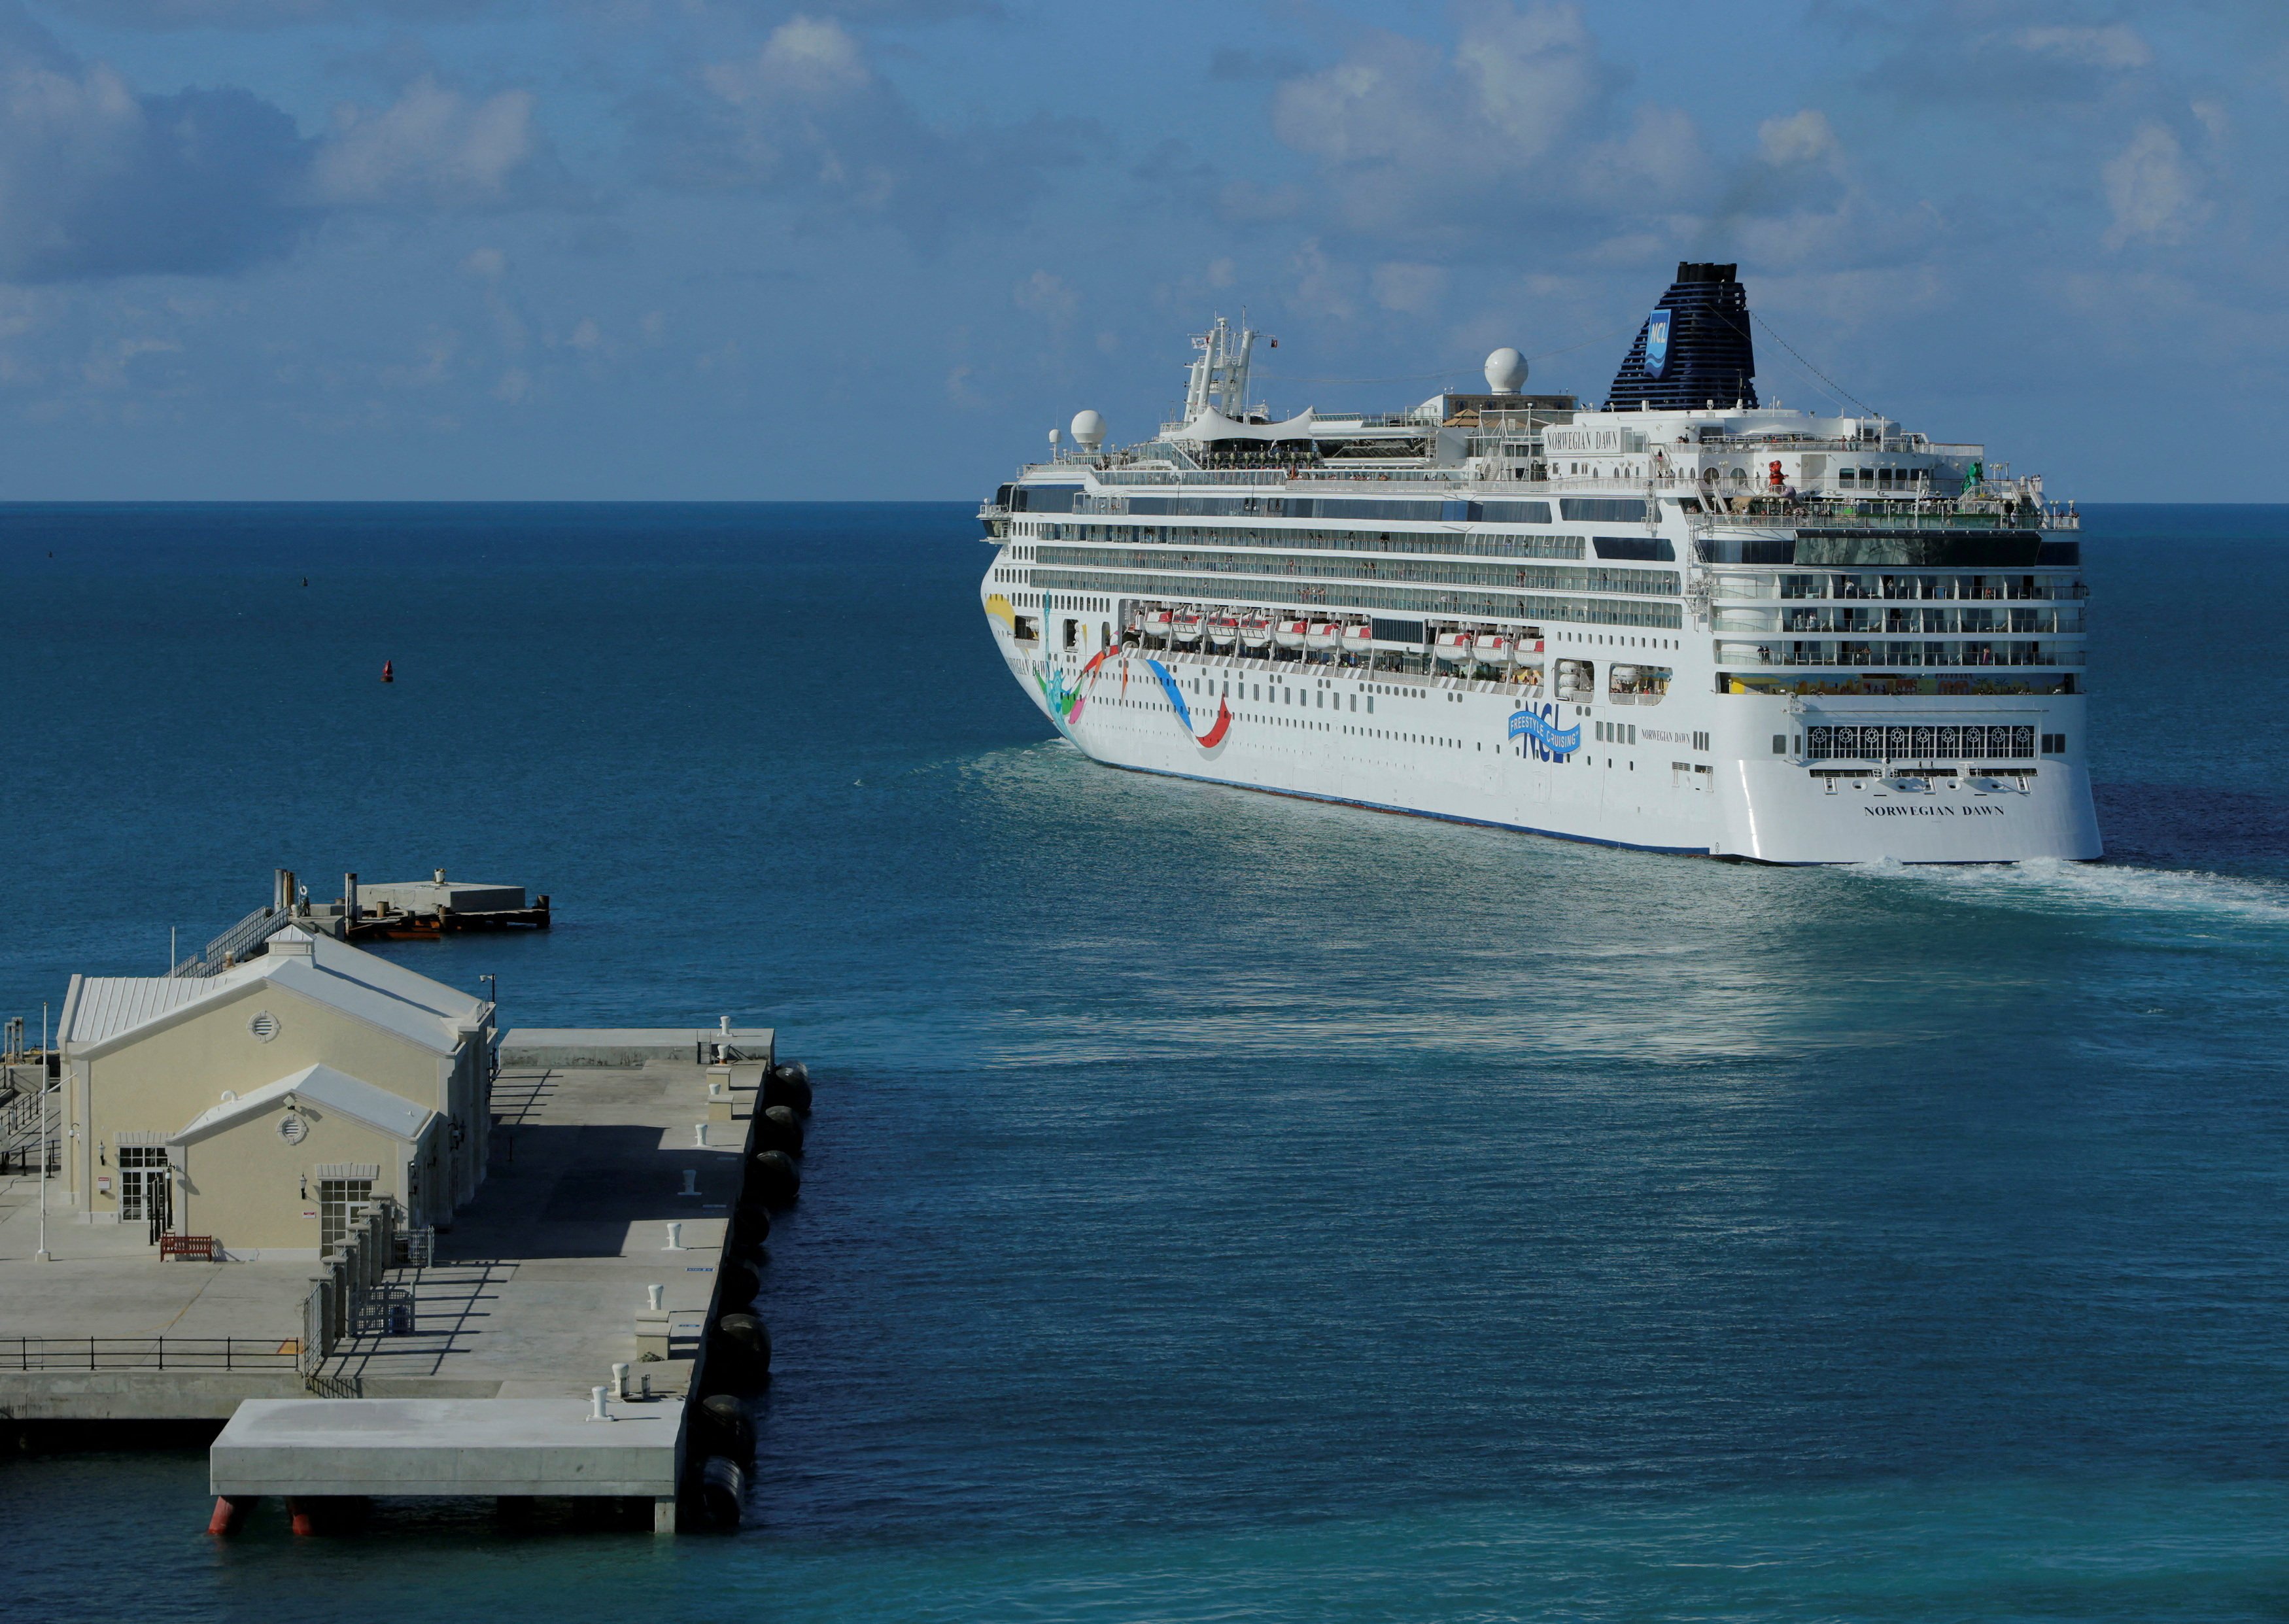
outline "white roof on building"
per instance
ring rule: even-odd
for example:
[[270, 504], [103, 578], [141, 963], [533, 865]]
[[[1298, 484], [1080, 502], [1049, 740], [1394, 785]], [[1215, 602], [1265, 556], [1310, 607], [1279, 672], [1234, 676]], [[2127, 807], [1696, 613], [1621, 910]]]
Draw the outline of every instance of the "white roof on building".
[[169, 1141], [174, 1144], [187, 1144], [247, 1118], [265, 1115], [278, 1108], [289, 1092], [323, 1109], [331, 1109], [408, 1144], [417, 1141], [435, 1113], [398, 1095], [323, 1064], [315, 1064], [208, 1109], [191, 1121]]
[[480, 1000], [354, 947], [288, 927], [271, 940], [283, 945], [308, 943], [309, 952], [268, 952], [204, 979], [76, 977], [60, 1031], [62, 1044], [84, 1052], [208, 1004], [235, 996], [253, 982], [267, 982], [347, 1013], [444, 1055], [456, 1052], [465, 1030], [483, 1025], [487, 1005]]
[[327, 936], [304, 932], [299, 927], [288, 927], [277, 935], [312, 941], [315, 962], [323, 971], [347, 977], [464, 1027], [482, 1025], [488, 1004], [483, 999], [430, 979], [395, 962]]

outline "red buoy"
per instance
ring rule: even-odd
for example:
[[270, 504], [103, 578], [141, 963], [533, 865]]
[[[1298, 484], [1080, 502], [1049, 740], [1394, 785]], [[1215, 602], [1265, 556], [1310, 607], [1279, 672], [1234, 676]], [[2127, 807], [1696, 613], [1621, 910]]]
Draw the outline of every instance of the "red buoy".
[[386, 659], [380, 679], [384, 684], [394, 683], [394, 673], [393, 663]]

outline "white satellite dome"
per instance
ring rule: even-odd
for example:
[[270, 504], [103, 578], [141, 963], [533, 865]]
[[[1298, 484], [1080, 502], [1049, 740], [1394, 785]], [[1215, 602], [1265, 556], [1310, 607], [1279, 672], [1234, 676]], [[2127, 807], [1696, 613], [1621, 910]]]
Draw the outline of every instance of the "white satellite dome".
[[1487, 356], [1484, 365], [1484, 374], [1490, 391], [1500, 394], [1516, 393], [1528, 376], [1528, 363], [1519, 350], [1511, 347], [1503, 347], [1495, 350]]
[[1101, 414], [1095, 410], [1084, 409], [1072, 419], [1070, 429], [1073, 439], [1080, 444], [1092, 451], [1101, 445], [1106, 436], [1106, 425]]
[[1053, 447], [1061, 444], [1062, 438], [1061, 431], [1056, 428], [1052, 428], [1048, 433], [1048, 443]]

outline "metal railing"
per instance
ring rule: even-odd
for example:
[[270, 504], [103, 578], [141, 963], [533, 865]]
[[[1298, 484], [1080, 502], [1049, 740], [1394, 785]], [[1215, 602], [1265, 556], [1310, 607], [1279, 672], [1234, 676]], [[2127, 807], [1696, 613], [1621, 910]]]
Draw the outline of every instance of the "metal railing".
[[2086, 628], [2083, 614], [2078, 610], [2018, 611], [2007, 623], [1976, 624], [1967, 618], [1995, 611], [1873, 610], [1874, 619], [1856, 618], [1870, 611], [1747, 608], [1719, 601], [1715, 610], [1715, 627], [1719, 635], [1731, 633], [1827, 636], [1856, 638], [1967, 636], [1980, 638], [2085, 635]]
[[292, 914], [267, 906], [251, 912], [206, 945], [202, 954], [183, 960], [170, 970], [171, 979], [194, 979], [212, 977], [228, 963], [243, 959], [251, 949], [294, 921]]
[[44, 1160], [50, 1172], [60, 1172], [60, 1136], [51, 1119], [59, 1113], [48, 1102], [59, 1091], [46, 1086], [44, 1076], [24, 1076], [15, 1066], [4, 1069], [5, 1087], [13, 1091], [0, 1099], [0, 1171], [37, 1172], [39, 1161]]
[[2034, 652], [1952, 651], [1935, 653], [1919, 649], [1816, 649], [1798, 651], [1760, 644], [1735, 644], [1720, 636], [1719, 663], [1727, 667], [1896, 668], [1910, 667], [1973, 670], [2006, 667], [2076, 668], [2086, 663], [2079, 651]]
[[0, 1337], [0, 1369], [30, 1372], [64, 1371], [294, 1370], [299, 1367], [300, 1346], [294, 1340], [274, 1338], [97, 1337]]
[[395, 1201], [383, 1196], [364, 1206], [326, 1261], [328, 1273], [314, 1280], [304, 1303], [299, 1367], [316, 1392], [324, 1390], [323, 1366], [347, 1340], [362, 1336], [402, 1334], [413, 1328], [414, 1304], [408, 1289], [387, 1281], [388, 1271], [404, 1263], [426, 1267], [434, 1252], [434, 1228], [408, 1228]]

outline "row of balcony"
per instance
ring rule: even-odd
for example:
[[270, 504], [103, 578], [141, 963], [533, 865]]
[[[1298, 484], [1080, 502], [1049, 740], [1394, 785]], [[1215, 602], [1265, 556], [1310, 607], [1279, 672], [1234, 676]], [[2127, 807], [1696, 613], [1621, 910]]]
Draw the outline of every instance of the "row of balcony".
[[1741, 608], [1720, 604], [1714, 611], [1714, 625], [1719, 632], [1859, 635], [1862, 636], [2081, 634], [2086, 630], [2086, 612], [2080, 608], [1942, 609], [1909, 608], [1794, 607], [1783, 609]]
[[2086, 662], [2079, 647], [2046, 647], [2032, 643], [1865, 641], [1841, 640], [1776, 643], [1719, 642], [1717, 648], [1718, 661], [1728, 667], [1896, 668], [2080, 667]]

